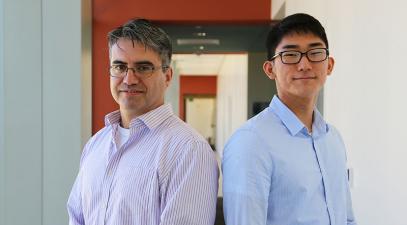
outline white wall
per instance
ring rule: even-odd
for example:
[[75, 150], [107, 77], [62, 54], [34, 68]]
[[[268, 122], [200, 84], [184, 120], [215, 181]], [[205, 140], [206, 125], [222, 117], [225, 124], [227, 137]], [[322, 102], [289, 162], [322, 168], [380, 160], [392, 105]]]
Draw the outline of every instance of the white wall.
[[407, 109], [406, 92], [407, 75], [403, 68], [406, 63], [407, 41], [407, 3], [403, 1], [391, 0], [387, 1], [351, 0], [338, 1], [330, 0], [286, 0], [286, 15], [298, 12], [307, 12], [319, 18], [326, 27], [332, 55], [336, 60], [334, 72], [327, 82], [324, 95], [324, 104], [325, 118], [341, 131], [348, 149], [348, 160], [355, 173], [354, 187], [351, 189], [352, 193], [354, 209], [359, 225], [406, 225], [404, 215], [407, 210], [407, 165], [404, 161], [407, 157], [407, 133], [405, 129], [407, 125]]
[[216, 97], [208, 97], [205, 96], [201, 97], [192, 97], [187, 99], [186, 102], [185, 109], [186, 123], [190, 124], [194, 128], [211, 144], [215, 144], [216, 135], [215, 137], [216, 131], [216, 126], [215, 128], [216, 120]]
[[[407, 165], [402, 158], [407, 158], [406, 144], [407, 132], [403, 129], [407, 124], [407, 111], [406, 90], [402, 85], [407, 82], [407, 78], [402, 70], [407, 50], [405, 43], [407, 39], [407, 15], [401, 10], [407, 8], [407, 4], [397, 5], [395, 1], [377, 2], [364, 0], [355, 2], [346, 2], [353, 5], [351, 10], [345, 10], [342, 3], [335, 3], [329, 11], [334, 15], [327, 19], [329, 27], [333, 27], [331, 37], [338, 63], [337, 71], [328, 84], [326, 90], [325, 106], [327, 118], [336, 124], [343, 133], [350, 152], [350, 162], [355, 171], [355, 187], [352, 191], [355, 206], [355, 210], [361, 225], [375, 224], [380, 225], [406, 225], [404, 215], [407, 210], [405, 203], [407, 199]], [[343, 7], [344, 14], [340, 14], [340, 10], [333, 7]], [[347, 109], [344, 113], [340, 113], [341, 109]]]
[[81, 46], [82, 42], [81, 23], [81, 4], [90, 4], [90, 0], [83, 1], [45, 0], [0, 0], [0, 66], [0, 137], [0, 199], [0, 225], [50, 225], [67, 223], [66, 201], [78, 168], [79, 157], [83, 143], [90, 136], [90, 115], [85, 113], [90, 113], [90, 73], [81, 75], [81, 71], [87, 71], [82, 66]]
[[241, 126], [247, 119], [247, 93], [248, 65], [248, 54], [231, 55], [225, 55], [220, 71], [218, 75], [217, 86], [217, 139], [216, 148], [221, 157], [223, 148], [227, 140], [235, 130]]
[[[223, 154], [223, 149], [226, 142], [236, 129], [238, 129], [247, 119], [248, 86], [248, 54], [241, 54], [239, 55], [225, 55], [223, 63], [221, 65], [217, 80], [217, 102], [216, 127], [217, 125], [216, 134], [216, 147], [219, 166], [220, 167], [221, 158]], [[218, 196], [222, 196], [222, 173], [220, 174]]]
[[175, 115], [179, 116], [179, 99], [180, 79], [180, 75], [179, 71], [177, 67], [177, 65], [173, 60], [171, 65], [173, 69], [173, 77], [169, 87], [167, 88], [165, 96], [165, 102], [171, 104], [172, 108], [173, 111]]

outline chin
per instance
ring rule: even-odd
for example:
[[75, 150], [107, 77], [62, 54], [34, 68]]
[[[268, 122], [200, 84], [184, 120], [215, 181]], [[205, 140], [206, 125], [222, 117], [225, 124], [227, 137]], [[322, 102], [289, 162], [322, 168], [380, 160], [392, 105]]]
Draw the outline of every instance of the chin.
[[298, 97], [301, 98], [312, 98], [318, 96], [318, 91], [316, 94], [315, 90], [311, 91], [301, 91], [293, 93], [293, 95]]
[[121, 100], [119, 104], [121, 109], [128, 110], [138, 110], [139, 108], [143, 108], [140, 106], [144, 105], [139, 102], [125, 100]]

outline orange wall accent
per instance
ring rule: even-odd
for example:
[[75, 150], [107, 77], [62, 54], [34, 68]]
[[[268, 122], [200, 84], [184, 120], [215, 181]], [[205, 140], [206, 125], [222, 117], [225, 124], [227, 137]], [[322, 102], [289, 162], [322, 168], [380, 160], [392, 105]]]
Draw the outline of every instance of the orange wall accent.
[[138, 17], [143, 17], [156, 22], [169, 23], [186, 23], [195, 24], [200, 23], [213, 24], [226, 23], [233, 24], [256, 23], [267, 23], [271, 21], [271, 0], [258, 0], [254, 1], [240, 0], [207, 0], [203, 1], [191, 0], [173, 0], [169, 1], [157, 0], [142, 1], [140, 0], [92, 0], [92, 9], [93, 13], [92, 26], [92, 129], [93, 133], [104, 127], [104, 116], [108, 113], [118, 108], [110, 93], [109, 82], [109, 65], [107, 39], [107, 33], [130, 19]]
[[97, 21], [106, 24], [118, 25], [123, 23], [132, 18], [139, 17], [147, 18], [154, 21], [173, 22], [234, 22], [271, 22], [271, 0], [258, 0], [254, 1], [240, 0], [207, 0], [203, 1], [199, 0], [173, 0], [169, 1], [159, 0], [119, 0], [115, 1], [107, 0], [93, 0], [93, 18]]
[[109, 70], [109, 61], [107, 39], [107, 34], [112, 28], [99, 23], [94, 23], [93, 27], [92, 58], [92, 131], [94, 135], [98, 130], [104, 127], [104, 118], [106, 114], [115, 110], [118, 109], [118, 106], [111, 95], [109, 81], [110, 83]]
[[216, 75], [212, 76], [193, 76], [181, 75], [180, 78], [180, 84], [179, 107], [179, 117], [185, 121], [185, 115], [184, 96], [187, 95], [216, 95], [217, 91], [217, 77]]

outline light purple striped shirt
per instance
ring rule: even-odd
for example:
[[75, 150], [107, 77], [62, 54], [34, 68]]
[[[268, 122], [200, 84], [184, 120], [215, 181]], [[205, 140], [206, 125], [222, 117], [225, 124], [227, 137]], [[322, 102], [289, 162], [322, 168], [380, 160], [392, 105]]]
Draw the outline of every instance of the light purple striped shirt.
[[213, 225], [215, 220], [217, 194], [218, 186], [218, 168], [215, 155], [204, 138], [173, 114], [170, 105], [166, 104], [130, 121], [130, 138], [118, 149], [116, 135], [120, 119], [119, 110], [108, 114], [105, 119], [106, 126], [92, 137], [86, 145], [82, 154], [79, 173], [76, 179], [67, 204], [70, 225], [84, 224], [89, 225], [159, 225]]

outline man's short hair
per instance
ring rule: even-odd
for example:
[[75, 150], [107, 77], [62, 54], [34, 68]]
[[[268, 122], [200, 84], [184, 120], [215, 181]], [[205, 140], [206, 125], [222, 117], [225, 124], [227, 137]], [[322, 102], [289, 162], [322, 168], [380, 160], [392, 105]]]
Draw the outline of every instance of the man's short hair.
[[282, 20], [273, 26], [269, 32], [267, 39], [266, 45], [267, 49], [267, 59], [270, 60], [275, 55], [275, 51], [277, 47], [281, 41], [286, 35], [290, 35], [295, 33], [300, 34], [306, 34], [310, 33], [315, 35], [320, 38], [325, 44], [327, 49], [329, 47], [327, 38], [325, 30], [319, 21], [313, 17], [307, 14], [301, 13], [297, 13], [299, 14], [294, 14], [287, 17]]
[[117, 28], [108, 33], [109, 53], [111, 50], [112, 46], [116, 44], [121, 38], [130, 40], [137, 43], [142, 45], [160, 55], [162, 62], [163, 66], [171, 63], [172, 50], [172, 46], [171, 41], [168, 35], [160, 28], [152, 24], [149, 20], [143, 19], [133, 19], [124, 24], [124, 25]]

